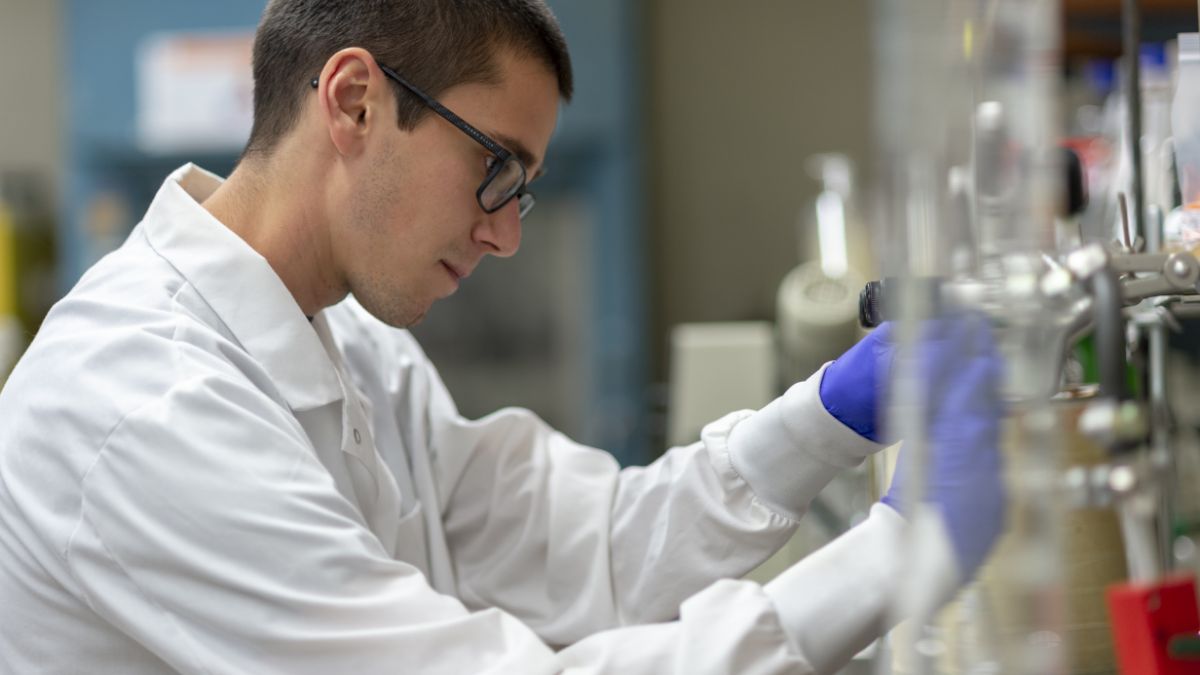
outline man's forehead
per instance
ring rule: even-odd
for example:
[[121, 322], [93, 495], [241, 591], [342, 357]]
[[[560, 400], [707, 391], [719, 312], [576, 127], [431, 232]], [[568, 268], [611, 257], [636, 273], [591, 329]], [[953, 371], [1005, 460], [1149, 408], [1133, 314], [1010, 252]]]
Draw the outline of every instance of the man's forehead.
[[451, 98], [461, 99], [464, 112], [476, 107], [478, 128], [516, 156], [528, 171], [530, 180], [540, 174], [547, 144], [554, 127], [559, 108], [559, 93], [553, 73], [538, 59], [502, 50], [498, 55], [501, 76], [494, 82], [482, 83], [468, 83], [451, 88], [446, 95]]

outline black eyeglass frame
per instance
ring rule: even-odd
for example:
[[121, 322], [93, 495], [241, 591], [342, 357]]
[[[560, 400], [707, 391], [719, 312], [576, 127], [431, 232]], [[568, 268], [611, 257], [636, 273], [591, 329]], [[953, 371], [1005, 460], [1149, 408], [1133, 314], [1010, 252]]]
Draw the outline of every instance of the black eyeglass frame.
[[[533, 207], [535, 200], [533, 194], [527, 190], [527, 170], [523, 163], [510, 151], [463, 119], [384, 64], [377, 64], [385, 75], [419, 98], [425, 105], [473, 139], [494, 155], [497, 159], [480, 185], [476, 192], [477, 203], [484, 212], [491, 214], [501, 209], [514, 198], [518, 199], [519, 217], [523, 218]], [[501, 172], [509, 161], [519, 166], [521, 178], [517, 188], [498, 204], [489, 209], [484, 203], [483, 194], [490, 184]], [[315, 89], [319, 86], [319, 78], [313, 78], [309, 84]]]

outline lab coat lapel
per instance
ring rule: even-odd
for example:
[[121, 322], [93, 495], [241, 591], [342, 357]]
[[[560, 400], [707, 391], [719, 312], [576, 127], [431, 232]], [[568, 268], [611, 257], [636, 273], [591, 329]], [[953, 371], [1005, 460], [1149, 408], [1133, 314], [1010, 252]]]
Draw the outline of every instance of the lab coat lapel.
[[193, 285], [241, 346], [268, 371], [271, 381], [305, 430], [322, 464], [329, 470], [340, 492], [359, 509], [368, 528], [377, 536], [389, 555], [400, 557], [429, 574], [426, 531], [429, 518], [438, 518], [436, 508], [423, 513], [417, 508], [404, 515], [396, 479], [377, 453], [369, 403], [348, 377], [322, 311], [310, 322], [266, 260], [200, 205], [220, 184], [221, 178], [189, 164], [175, 171], [163, 184], [150, 207], [143, 224], [149, 244]]
[[342, 398], [342, 392], [334, 368], [309, 322], [282, 281], [265, 259], [200, 205], [220, 184], [220, 178], [189, 164], [170, 174], [149, 208], [143, 224], [150, 245], [171, 264], [193, 285], [245, 350], [264, 366], [279, 392], [293, 411], [311, 410]]

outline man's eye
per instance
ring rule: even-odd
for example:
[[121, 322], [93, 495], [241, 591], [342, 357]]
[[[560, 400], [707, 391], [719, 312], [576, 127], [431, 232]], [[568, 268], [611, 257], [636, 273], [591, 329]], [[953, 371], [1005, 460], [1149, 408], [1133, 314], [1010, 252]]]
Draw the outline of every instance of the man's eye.
[[489, 154], [485, 158], [485, 169], [490, 172], [495, 165], [498, 160], [495, 156]]

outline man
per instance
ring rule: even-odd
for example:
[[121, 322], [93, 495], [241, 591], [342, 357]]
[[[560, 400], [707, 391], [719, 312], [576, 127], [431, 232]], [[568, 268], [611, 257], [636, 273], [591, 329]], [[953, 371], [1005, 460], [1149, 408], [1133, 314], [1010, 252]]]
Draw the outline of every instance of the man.
[[[891, 343], [877, 335], [758, 413], [735, 413], [706, 427], [701, 442], [671, 451], [649, 467], [620, 470], [608, 454], [573, 443], [526, 411], [509, 409], [476, 421], [461, 418], [431, 365], [407, 331], [437, 299], [450, 295], [486, 256], [511, 257], [519, 245], [521, 211], [533, 206], [526, 184], [540, 173], [560, 100], [571, 97], [571, 70], [562, 34], [541, 0], [273, 0], [264, 13], [254, 47], [255, 125], [244, 158], [225, 182], [189, 164], [170, 176], [126, 244], [97, 264], [52, 311], [0, 398], [0, 671], [23, 673], [500, 673], [831, 672], [880, 631], [897, 582], [890, 546], [906, 524], [891, 497], [866, 522], [766, 587], [738, 579], [786, 541], [812, 498], [834, 474], [878, 450], [875, 403]], [[995, 454], [994, 360], [986, 356], [935, 362], [934, 470], [929, 492], [939, 535], [930, 568], [947, 592], [977, 567], [998, 529]], [[958, 328], [943, 340], [986, 349], [986, 333]]]

